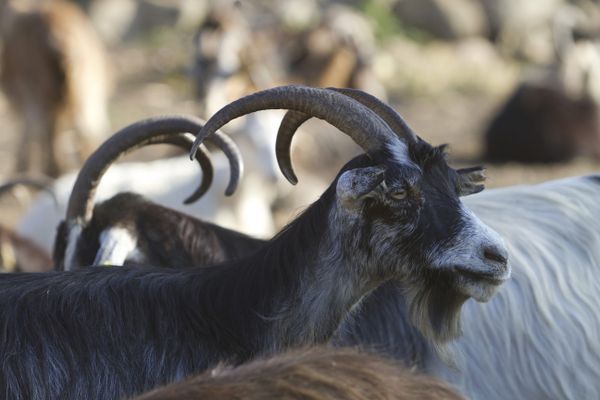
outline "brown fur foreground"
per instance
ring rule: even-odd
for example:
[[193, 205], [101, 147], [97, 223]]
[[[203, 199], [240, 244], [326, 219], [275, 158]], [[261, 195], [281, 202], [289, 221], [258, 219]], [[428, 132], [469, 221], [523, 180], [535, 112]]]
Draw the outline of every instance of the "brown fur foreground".
[[315, 400], [338, 399], [367, 400], [400, 399], [412, 400], [439, 399], [457, 400], [464, 399], [446, 384], [432, 378], [414, 373], [386, 359], [349, 349], [316, 348], [312, 349], [288, 353], [268, 359], [254, 361], [235, 368], [218, 368], [180, 383], [173, 384], [154, 390], [134, 400], [250, 399], [300, 399]]

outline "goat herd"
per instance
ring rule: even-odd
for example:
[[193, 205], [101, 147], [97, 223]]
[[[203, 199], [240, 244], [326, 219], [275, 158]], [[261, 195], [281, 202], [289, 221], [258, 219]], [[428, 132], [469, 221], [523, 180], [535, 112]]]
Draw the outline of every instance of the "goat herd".
[[[88, 158], [74, 184], [65, 219], [58, 227], [53, 256], [54, 272], [1, 274], [0, 279], [0, 391], [5, 399], [119, 399], [136, 397], [140, 399], [260, 398], [353, 399], [494, 399], [591, 399], [600, 397], [600, 277], [600, 176], [579, 177], [538, 185], [482, 191], [485, 177], [482, 167], [454, 169], [447, 164], [443, 146], [434, 147], [415, 134], [398, 113], [375, 97], [359, 90], [282, 86], [248, 95], [222, 108], [206, 122], [185, 116], [158, 117], [136, 122], [113, 135]], [[283, 175], [293, 184], [297, 182], [290, 158], [290, 144], [297, 129], [311, 117], [321, 118], [351, 138], [365, 152], [348, 162], [318, 199], [270, 240], [262, 240], [194, 218], [131, 193], [121, 193], [95, 206], [94, 193], [106, 170], [122, 155], [150, 144], [165, 143], [187, 148], [203, 170], [201, 183], [186, 201], [195, 202], [209, 189], [214, 177], [211, 155], [203, 143], [222, 151], [229, 161], [230, 176], [225, 195], [232, 195], [242, 178], [243, 162], [236, 144], [218, 129], [237, 117], [265, 109], [288, 109], [277, 134], [276, 157]]]

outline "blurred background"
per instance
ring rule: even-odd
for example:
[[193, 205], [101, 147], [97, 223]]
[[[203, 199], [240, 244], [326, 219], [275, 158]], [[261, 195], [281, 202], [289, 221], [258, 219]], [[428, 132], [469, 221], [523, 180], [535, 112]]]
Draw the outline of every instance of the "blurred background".
[[[192, 114], [206, 119], [225, 104], [254, 91], [288, 83], [359, 88], [388, 101], [425, 140], [434, 145], [449, 144], [449, 157], [453, 166], [487, 165], [487, 188], [530, 183], [600, 171], [600, 2], [589, 0], [353, 0], [341, 1], [290, 0], [76, 0], [0, 0], [2, 91], [0, 95], [0, 173], [3, 181], [29, 173], [55, 178], [76, 171], [89, 153], [110, 134], [136, 120], [163, 114]], [[245, 184], [232, 199], [217, 202], [223, 210], [204, 217], [266, 237], [317, 196], [358, 148], [348, 139], [322, 121], [309, 121], [296, 138], [292, 154], [300, 181], [295, 188], [285, 181], [274, 163], [274, 137], [283, 112], [261, 112], [224, 127], [240, 145], [246, 162]], [[36, 201], [35, 194], [25, 199], [18, 193], [0, 198], [1, 224], [16, 228]], [[132, 188], [148, 195], [181, 183], [191, 191], [199, 176], [196, 166], [188, 162], [185, 180], [162, 181], [150, 172], [128, 180], [147, 182]], [[171, 148], [157, 146], [129, 155], [123, 162], [145, 162], [181, 154]], [[211, 193], [222, 200], [226, 176], [218, 176]], [[59, 202], [67, 202], [70, 180], [56, 187]], [[215, 163], [222, 162], [214, 151]]]

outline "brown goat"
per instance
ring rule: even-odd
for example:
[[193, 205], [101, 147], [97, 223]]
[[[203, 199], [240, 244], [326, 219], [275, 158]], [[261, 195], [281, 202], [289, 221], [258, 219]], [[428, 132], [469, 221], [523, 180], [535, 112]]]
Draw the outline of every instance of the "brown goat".
[[[23, 128], [16, 167], [18, 171], [41, 172], [54, 177], [70, 167], [62, 147], [66, 145], [68, 149], [77, 153], [81, 161], [87, 157], [108, 131], [107, 98], [110, 87], [104, 49], [85, 14], [72, 2], [61, 0], [38, 1], [34, 5], [15, 0], [0, 0], [0, 32], [2, 41], [1, 68], [0, 82], [12, 106], [21, 119]], [[77, 143], [65, 143], [63, 126], [73, 129], [77, 137]]]
[[318, 348], [308, 350], [291, 352], [268, 359], [254, 361], [236, 368], [225, 368], [219, 367], [211, 371], [185, 381], [160, 388], [136, 398], [136, 400], [173, 400], [226, 399], [230, 400], [287, 399], [325, 400], [331, 399], [374, 400], [394, 399], [417, 400], [456, 400], [464, 399], [449, 386], [433, 378], [418, 374], [401, 367], [389, 360], [348, 348], [344, 349]]

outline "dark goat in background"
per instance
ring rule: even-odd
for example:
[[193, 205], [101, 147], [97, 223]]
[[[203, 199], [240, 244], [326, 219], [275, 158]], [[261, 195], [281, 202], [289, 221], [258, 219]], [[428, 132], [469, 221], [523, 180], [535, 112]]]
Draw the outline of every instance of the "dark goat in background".
[[600, 158], [600, 109], [594, 100], [590, 98], [572, 99], [562, 89], [532, 84], [522, 84], [515, 92], [497, 115], [493, 119], [485, 134], [486, 159], [493, 162], [519, 161], [535, 163], [566, 162], [578, 155], [584, 155]]
[[572, 5], [564, 5], [557, 13], [553, 31], [557, 53], [557, 59], [537, 82], [526, 82], [519, 85], [491, 121], [485, 132], [485, 159], [495, 162], [505, 162], [512, 161], [534, 163], [567, 162], [577, 156], [600, 158], [600, 36], [597, 26], [597, 21], [585, 26], [585, 16]]
[[218, 368], [188, 380], [161, 388], [136, 398], [135, 400], [190, 400], [211, 399], [216, 400], [245, 399], [249, 400], [270, 399], [346, 400], [459, 400], [464, 399], [449, 386], [435, 379], [414, 373], [388, 360], [350, 349], [335, 349], [318, 347], [310, 350], [291, 352], [261, 360], [257, 360], [235, 368]]
[[[287, 108], [323, 118], [347, 134], [367, 152], [348, 163], [321, 197], [279, 234], [248, 257], [212, 267], [194, 268], [182, 271], [135, 268], [97, 268], [80, 271], [37, 274], [7, 274], [0, 277], [0, 332], [6, 332], [0, 340], [0, 389], [9, 399], [78, 398], [112, 399], [128, 396], [202, 371], [223, 362], [235, 364], [290, 348], [326, 342], [346, 315], [368, 293], [390, 279], [401, 281], [406, 289], [408, 303], [416, 303], [416, 323], [435, 340], [445, 340], [457, 334], [460, 306], [470, 297], [486, 302], [510, 275], [502, 239], [461, 205], [459, 174], [448, 166], [441, 151], [418, 139], [409, 128], [395, 132], [370, 109], [344, 95], [324, 89], [285, 87], [261, 92], [234, 102], [213, 116], [198, 135], [195, 144], [238, 115], [270, 107]], [[429, 287], [440, 280], [445, 282], [444, 293]]]

